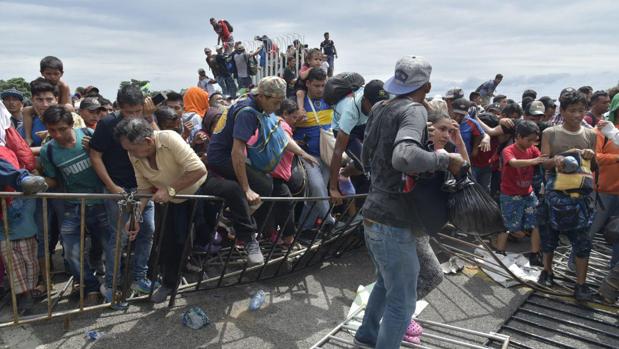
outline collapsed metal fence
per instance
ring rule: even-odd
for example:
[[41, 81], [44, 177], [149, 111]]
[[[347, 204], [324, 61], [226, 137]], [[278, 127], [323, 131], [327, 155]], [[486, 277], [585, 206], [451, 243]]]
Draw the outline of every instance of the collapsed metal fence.
[[[192, 292], [255, 282], [289, 274], [321, 263], [326, 259], [339, 256], [363, 245], [362, 218], [357, 210], [365, 195], [346, 196], [343, 205], [335, 207], [330, 203], [328, 212], [321, 217], [321, 224], [308, 235], [301, 229], [316, 204], [329, 198], [296, 197], [292, 198], [262, 198], [264, 203], [292, 202], [293, 208], [282, 226], [286, 225], [300, 205], [309, 205], [308, 214], [297, 219], [292, 245], [282, 246], [276, 244], [282, 233], [281, 228], [275, 236], [270, 236], [264, 224], [258, 230], [262, 252], [265, 257], [265, 262], [257, 266], [248, 264], [243, 246], [224, 236], [216, 249], [212, 249], [223, 216], [224, 200], [213, 196], [197, 195], [178, 195], [179, 199], [208, 201], [219, 205], [216, 219], [210, 231], [211, 239], [205, 251], [194, 252], [192, 246], [196, 233], [196, 226], [191, 223], [185, 239], [178, 271], [179, 283], [170, 296], [169, 306], [173, 306], [178, 292]], [[122, 252], [120, 246], [123, 223], [121, 214], [116, 222], [109, 222], [116, 225], [116, 244], [115, 248], [112, 289], [116, 290], [111, 303], [86, 305], [84, 291], [84, 269], [87, 232], [85, 221], [86, 199], [111, 199], [124, 203], [122, 207], [131, 215], [140, 195], [98, 194], [40, 193], [30, 197], [41, 201], [43, 220], [44, 265], [41, 266], [47, 296], [41, 303], [46, 305], [46, 311], [35, 315], [20, 316], [17, 307], [17, 299], [13, 286], [12, 274], [8, 272], [10, 288], [11, 317], [7, 318], [0, 313], [0, 327], [33, 322], [66, 316], [150, 298], [153, 292], [152, 287], [149, 294], [135, 294], [129, 291], [129, 266], [121, 269], [121, 265], [130, 266], [131, 250], [130, 242]], [[54, 286], [50, 254], [50, 229], [47, 219], [47, 213], [50, 206], [49, 200], [60, 200], [71, 199], [80, 201], [80, 272], [77, 281], [72, 275], [58, 287]], [[480, 262], [479, 255], [471, 251], [480, 247], [494, 256], [492, 249], [483, 239], [476, 235], [470, 235], [468, 240], [451, 233], [449, 226], [433, 240], [443, 249], [469, 263], [512, 278], [521, 284], [548, 295], [571, 297], [570, 284], [574, 278], [559, 274], [561, 278], [558, 287], [548, 288], [533, 282], [521, 280], [497, 257], [494, 263]], [[168, 218], [168, 205], [162, 205], [157, 208], [155, 231], [149, 266], [149, 277], [151, 281], [158, 280], [158, 260], [163, 240], [163, 228]], [[603, 268], [609, 259], [608, 246], [598, 239], [594, 243], [594, 271], [588, 281], [591, 286], [596, 286], [607, 273]], [[0, 199], [3, 217], [7, 217], [8, 198], [21, 197], [22, 193], [0, 193]], [[64, 309], [59, 309], [59, 304], [67, 299], [67, 291], [72, 284], [79, 287], [78, 300], [65, 302]], [[2, 219], [6, 241], [10, 241], [11, 233], [7, 219]], [[10, 253], [5, 267], [10, 271], [15, 267]], [[565, 262], [559, 258], [555, 261], [557, 270], [565, 269]], [[193, 261], [199, 270], [187, 271], [187, 261]], [[328, 226], [326, 217], [332, 214], [336, 217], [335, 224]], [[191, 213], [190, 223], [198, 212], [194, 208]], [[269, 210], [265, 222], [271, 215]]]
[[[262, 252], [265, 257], [264, 263], [250, 266], [247, 261], [243, 247], [238, 245], [236, 240], [231, 240], [224, 237], [218, 249], [211, 249], [223, 216], [224, 202], [218, 197], [202, 195], [179, 195], [174, 198], [206, 201], [220, 205], [214, 226], [211, 231], [211, 239], [205, 251], [193, 253], [192, 248], [196, 226], [191, 222], [184, 244], [178, 271], [179, 283], [170, 296], [168, 305], [173, 307], [178, 292], [191, 292], [254, 282], [289, 274], [322, 263], [325, 259], [338, 256], [363, 244], [362, 221], [358, 212], [354, 207], [356, 201], [364, 199], [364, 194], [346, 197], [343, 205], [338, 208], [330, 205], [327, 213], [322, 217], [320, 226], [311, 231], [310, 237], [301, 228], [318, 201], [330, 199], [309, 197], [291, 198], [262, 198], [263, 203], [292, 202], [293, 208], [288, 215], [286, 224], [299, 205], [309, 205], [310, 209], [295, 228], [292, 244], [284, 247], [276, 244], [282, 233], [282, 228], [272, 240], [265, 232], [265, 223], [258, 230]], [[42, 201], [44, 253], [45, 263], [41, 266], [46, 290], [46, 312], [27, 316], [19, 316], [17, 298], [14, 290], [14, 281], [11, 271], [14, 267], [11, 253], [7, 257], [7, 274], [9, 278], [12, 315], [10, 319], [0, 319], [0, 327], [52, 319], [109, 307], [116, 308], [129, 302], [149, 299], [153, 295], [155, 281], [159, 279], [158, 264], [168, 212], [168, 204], [159, 207], [155, 219], [156, 223], [149, 266], [149, 276], [152, 286], [149, 295], [135, 294], [129, 291], [129, 273], [131, 254], [131, 242], [121, 252], [121, 236], [124, 225], [122, 214], [117, 215], [116, 227], [113, 284], [114, 296], [111, 303], [85, 306], [84, 283], [84, 272], [87, 232], [85, 221], [86, 199], [112, 199], [125, 203], [120, 207], [129, 214], [129, 219], [135, 219], [133, 209], [140, 198], [147, 198], [142, 195], [41, 193], [29, 197]], [[79, 281], [72, 276], [59, 288], [53, 287], [49, 242], [51, 231], [46, 217], [51, 199], [80, 200], [80, 264]], [[79, 297], [76, 308], [59, 310], [55, 309], [73, 284], [79, 286]], [[7, 199], [22, 196], [21, 193], [6, 193], [0, 193], [3, 217], [7, 217]], [[200, 271], [196, 273], [185, 270], [186, 262], [191, 259], [198, 262]], [[5, 238], [11, 245], [8, 219], [3, 219]], [[337, 211], [335, 224], [326, 226], [327, 217]], [[194, 221], [197, 212], [195, 204], [191, 213], [190, 222]], [[273, 213], [269, 210], [265, 222]], [[76, 304], [68, 301], [69, 306]], [[125, 266], [121, 274], [123, 262]]]

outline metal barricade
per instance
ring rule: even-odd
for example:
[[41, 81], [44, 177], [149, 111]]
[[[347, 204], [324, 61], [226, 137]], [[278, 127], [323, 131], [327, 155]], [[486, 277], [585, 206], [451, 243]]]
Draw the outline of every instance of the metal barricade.
[[[36, 315], [20, 316], [14, 287], [13, 272], [15, 263], [10, 252], [7, 256], [7, 272], [11, 289], [10, 293], [11, 315], [0, 307], [0, 327], [4, 327], [63, 317], [99, 309], [118, 306], [127, 302], [146, 300], [152, 296], [154, 286], [159, 277], [158, 269], [164, 234], [177, 232], [165, 231], [166, 222], [170, 217], [168, 204], [159, 206], [156, 215], [156, 223], [149, 265], [149, 276], [152, 286], [149, 294], [135, 294], [130, 291], [131, 244], [128, 240], [125, 249], [121, 249], [124, 231], [123, 213], [128, 214], [131, 225], [139, 219], [138, 200], [145, 195], [44, 193], [26, 197], [41, 201], [43, 239], [45, 263], [41, 265], [47, 297], [35, 306]], [[340, 208], [330, 204], [328, 212], [320, 217], [322, 223], [309, 233], [301, 229], [316, 203], [330, 198], [262, 198], [263, 204], [269, 205], [279, 202], [288, 202], [293, 205], [282, 227], [288, 223], [299, 205], [309, 205], [308, 214], [300, 218], [294, 230], [293, 243], [288, 246], [281, 246], [277, 243], [282, 234], [282, 229], [271, 235], [266, 224], [273, 213], [270, 208], [262, 224], [257, 231], [265, 261], [258, 265], [249, 265], [243, 247], [239, 245], [237, 240], [222, 236], [221, 245], [216, 249], [212, 248], [217, 240], [225, 206], [222, 199], [205, 195], [179, 195], [174, 198], [190, 200], [192, 206], [189, 221], [189, 228], [185, 238], [177, 275], [179, 283], [170, 296], [169, 305], [173, 306], [178, 292], [191, 292], [254, 282], [289, 274], [322, 263], [325, 259], [338, 256], [363, 244], [362, 231], [362, 220], [359, 214], [352, 208], [356, 201], [363, 200], [365, 195], [348, 196]], [[86, 213], [87, 201], [92, 199], [115, 200], [119, 205], [118, 220], [108, 223], [116, 225], [113, 271], [113, 297], [111, 303], [85, 305], [84, 282], [85, 269], [88, 265], [86, 258], [86, 242], [88, 235], [86, 224]], [[71, 276], [59, 284], [51, 270], [50, 237], [50, 227], [47, 219], [48, 215], [49, 200], [80, 200], [79, 253], [79, 275], [75, 278]], [[196, 235], [195, 217], [203, 212], [198, 212], [199, 202], [218, 205], [215, 222], [207, 226], [210, 236], [206, 252], [192, 253], [192, 245]], [[7, 199], [25, 196], [20, 193], [1, 192], [0, 197], [3, 217], [4, 237], [11, 249], [12, 244], [10, 228]], [[71, 285], [79, 287], [78, 300], [72, 300], [65, 295]], [[186, 272], [187, 261], [199, 261], [199, 272]], [[339, 212], [333, 225], [327, 224], [327, 217], [333, 214], [335, 209]], [[44, 302], [47, 311], [40, 311]]]

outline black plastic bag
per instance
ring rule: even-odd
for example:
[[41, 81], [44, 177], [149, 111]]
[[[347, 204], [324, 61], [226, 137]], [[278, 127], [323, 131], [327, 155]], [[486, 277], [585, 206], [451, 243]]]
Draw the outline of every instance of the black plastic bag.
[[482, 236], [503, 232], [505, 229], [500, 209], [497, 203], [479, 184], [474, 181], [467, 174], [456, 178], [452, 176], [443, 184], [443, 190], [449, 192], [449, 198], [447, 203], [447, 207], [449, 220], [453, 225], [464, 232], [477, 234]]

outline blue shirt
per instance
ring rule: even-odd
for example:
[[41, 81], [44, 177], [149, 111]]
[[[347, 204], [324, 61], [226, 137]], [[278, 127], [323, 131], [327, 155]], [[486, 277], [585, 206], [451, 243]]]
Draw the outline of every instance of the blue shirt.
[[237, 113], [237, 111], [244, 107], [249, 106], [260, 112], [253, 95], [249, 94], [247, 98], [238, 101], [228, 109], [223, 112], [214, 129], [207, 151], [207, 160], [209, 165], [221, 166], [231, 163], [231, 153], [234, 139], [238, 139], [246, 143], [254, 134], [258, 127], [258, 120], [255, 114], [248, 110], [245, 110]]
[[[41, 119], [37, 116], [33, 116], [32, 120], [32, 124], [31, 137], [33, 141], [32, 145], [30, 146], [35, 147], [40, 146], [43, 140], [38, 136], [37, 137], [36, 132], [43, 131], [47, 130]], [[20, 128], [22, 129], [18, 129], [18, 131], [23, 138], [25, 139], [25, 132], [24, 128]]]
[[318, 157], [320, 156], [320, 128], [327, 130], [331, 128], [333, 116], [333, 110], [322, 98], [311, 100], [306, 96], [304, 104], [304, 108], [306, 111], [306, 117], [296, 123], [294, 132], [293, 139], [298, 142], [303, 149], [311, 155]]
[[368, 119], [367, 115], [362, 112], [362, 102], [364, 90], [363, 87], [356, 90], [354, 94], [347, 96], [336, 104], [333, 110], [332, 129], [336, 131], [341, 131], [349, 135], [354, 127], [366, 124]]
[[473, 137], [479, 136], [483, 136], [485, 134], [480, 124], [476, 120], [472, 118], [468, 115], [465, 115], [460, 125], [460, 132], [467, 150], [469, 156], [472, 156]]
[[482, 97], [491, 96], [494, 92], [497, 86], [497, 85], [494, 80], [489, 80], [484, 83], [478, 87], [478, 91]]

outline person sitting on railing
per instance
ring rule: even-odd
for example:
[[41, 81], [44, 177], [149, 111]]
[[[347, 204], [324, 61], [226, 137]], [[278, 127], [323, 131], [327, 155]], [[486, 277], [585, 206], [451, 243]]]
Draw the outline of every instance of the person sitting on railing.
[[[143, 118], [153, 112], [155, 108], [149, 98], [145, 99], [139, 87], [132, 85], [127, 85], [119, 90], [117, 96], [117, 102], [120, 109], [119, 113], [113, 113], [100, 120], [90, 142], [90, 156], [93, 168], [105, 186], [105, 192], [116, 194], [132, 192], [137, 186], [134, 171], [126, 151], [121, 146], [118, 140], [114, 138], [113, 130], [120, 121], [127, 118]], [[146, 278], [148, 267], [148, 261], [151, 250], [154, 228], [154, 208], [152, 202], [148, 202], [143, 209], [140, 233], [135, 242], [135, 256], [133, 260], [133, 279], [132, 290], [143, 293], [149, 293], [151, 284]], [[119, 212], [117, 199], [106, 199], [104, 202], [109, 220], [113, 229], [107, 245], [106, 255], [114, 255], [116, 236], [116, 226]], [[111, 302], [112, 294], [114, 258], [106, 259], [106, 268], [105, 283], [100, 289], [107, 302]], [[129, 216], [125, 215], [123, 223], [127, 221]], [[127, 239], [123, 238], [123, 246]]]
[[[114, 130], [115, 136], [123, 147], [128, 153], [136, 178], [138, 193], [143, 194], [152, 194], [152, 201], [159, 204], [168, 203], [168, 212], [165, 224], [161, 231], [162, 247], [159, 260], [162, 270], [163, 277], [161, 286], [152, 296], [151, 300], [156, 303], [163, 302], [172, 291], [178, 286], [179, 278], [179, 264], [183, 255], [184, 245], [189, 230], [193, 206], [199, 202], [174, 198], [178, 194], [201, 194], [201, 186], [205, 182], [207, 175], [206, 167], [191, 148], [178, 133], [170, 130], [160, 131], [154, 131], [147, 121], [141, 118], [128, 118], [121, 121]], [[130, 226], [129, 221], [125, 227], [132, 241], [140, 231], [139, 225]], [[159, 108], [156, 113], [174, 113], [170, 108]], [[140, 211], [146, 206], [148, 199], [141, 199]]]
[[[214, 130], [208, 147], [207, 158], [209, 170], [227, 179], [237, 181], [245, 194], [246, 202], [250, 205], [260, 205], [262, 196], [281, 196], [273, 192], [273, 185], [271, 176], [253, 167], [247, 163], [247, 143], [257, 130], [259, 125], [258, 117], [263, 117], [277, 110], [285, 97], [285, 81], [277, 77], [266, 77], [261, 80], [256, 89], [245, 98], [240, 99], [221, 116]], [[244, 242], [250, 264], [261, 264], [265, 261], [255, 236], [256, 231], [248, 231], [246, 225], [242, 231], [236, 229], [236, 238]], [[260, 222], [264, 222], [268, 210], [267, 206], [258, 208], [256, 218]]]
[[[46, 180], [50, 188], [57, 188], [60, 184], [67, 193], [102, 193], [102, 184], [92, 167], [88, 152], [84, 147], [82, 141], [84, 137], [92, 134], [92, 130], [86, 128], [80, 129], [74, 129], [72, 115], [61, 106], [52, 106], [47, 109], [43, 115], [43, 122], [53, 140], [42, 145], [40, 160]], [[64, 250], [64, 256], [70, 271], [77, 283], [80, 277], [80, 254], [86, 251], [80, 251], [80, 199], [64, 200], [64, 214], [61, 227], [61, 239]], [[111, 228], [102, 199], [90, 199], [85, 201], [85, 217], [86, 227], [92, 239], [99, 239], [104, 246], [111, 232]], [[100, 284], [94, 275], [94, 271], [87, 259], [84, 259], [84, 289], [90, 303], [96, 303], [98, 296]], [[114, 257], [108, 254], [105, 259]]]
[[[293, 202], [280, 202], [273, 205], [270, 223], [265, 226], [270, 229], [274, 226], [279, 226], [282, 232], [280, 236], [280, 241], [273, 241], [284, 246], [290, 246], [294, 240], [295, 218], [294, 206]], [[280, 109], [275, 113], [281, 121], [282, 126], [289, 138], [289, 144], [296, 148], [296, 153], [301, 154], [299, 157], [317, 166], [319, 161], [305, 152], [292, 140], [293, 128], [300, 116], [298, 113], [298, 107], [293, 99], [285, 99], [282, 103]], [[289, 182], [292, 176], [292, 168], [295, 151], [287, 150], [282, 157], [278, 165], [272, 173], [273, 181], [274, 193], [278, 193], [282, 197], [292, 197], [294, 192]]]

